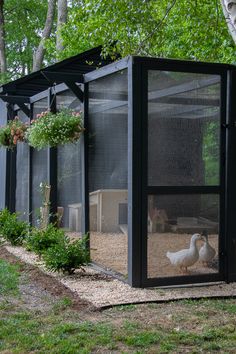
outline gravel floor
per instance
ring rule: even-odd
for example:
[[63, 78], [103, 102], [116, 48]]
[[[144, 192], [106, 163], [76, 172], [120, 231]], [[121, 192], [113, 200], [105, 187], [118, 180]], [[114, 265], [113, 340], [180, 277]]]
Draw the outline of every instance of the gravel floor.
[[[191, 235], [187, 234], [167, 233], [153, 233], [148, 235], [147, 249], [148, 273], [148, 278], [175, 276], [181, 275], [177, 269], [171, 265], [169, 260], [166, 256], [166, 252], [170, 251], [174, 252], [185, 248], [189, 248], [189, 246]], [[122, 274], [126, 276], [128, 272], [127, 269], [127, 263], [128, 241], [126, 235], [120, 233], [114, 234], [91, 232], [90, 238], [91, 252], [91, 257], [93, 261], [102, 265], [109, 269]], [[201, 263], [198, 262], [189, 269], [190, 274], [201, 274], [218, 272], [217, 270], [209, 267], [203, 267]], [[218, 235], [209, 235], [209, 242], [215, 249], [218, 254]], [[198, 243], [198, 248], [200, 248], [202, 243], [200, 240]]]
[[86, 272], [78, 271], [72, 276], [68, 276], [47, 272], [38, 258], [33, 253], [27, 252], [24, 248], [20, 247], [5, 246], [8, 251], [26, 262], [31, 264], [36, 265], [46, 273], [52, 275], [63, 284], [65, 285], [78, 295], [82, 299], [88, 301], [96, 307], [101, 308], [114, 305], [134, 303], [166, 301], [170, 300], [190, 298], [215, 297], [232, 297], [236, 296], [236, 283], [227, 284], [223, 283], [215, 284], [188, 286], [180, 288], [174, 288], [162, 289], [158, 288], [138, 289], [131, 288], [130, 286], [118, 280], [105, 275], [89, 266], [84, 268]]

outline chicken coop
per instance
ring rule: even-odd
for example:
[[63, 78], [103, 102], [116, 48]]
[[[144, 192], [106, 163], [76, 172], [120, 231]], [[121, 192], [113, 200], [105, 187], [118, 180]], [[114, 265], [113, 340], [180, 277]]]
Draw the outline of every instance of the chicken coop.
[[40, 113], [48, 109], [55, 113], [64, 108], [83, 112], [84, 133], [77, 142], [38, 150], [29, 146], [27, 142], [18, 143], [13, 150], [0, 149], [0, 206], [19, 212], [19, 217], [37, 226], [38, 215], [42, 202], [39, 185], [45, 182], [51, 186], [50, 203], [51, 213], [61, 215], [58, 225], [74, 238], [88, 233], [91, 262], [105, 272], [122, 279], [134, 287], [163, 286], [223, 281], [232, 283], [236, 278], [236, 124], [236, 67], [229, 65], [132, 56], [112, 62], [110, 58], [102, 59], [100, 47], [88, 51], [1, 86], [1, 126], [16, 116], [24, 122], [30, 123]]

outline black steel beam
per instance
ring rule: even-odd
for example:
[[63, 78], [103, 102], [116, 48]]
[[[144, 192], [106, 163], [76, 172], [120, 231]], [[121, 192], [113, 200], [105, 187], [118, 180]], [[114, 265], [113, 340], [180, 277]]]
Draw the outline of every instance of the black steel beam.
[[132, 57], [127, 57], [111, 64], [109, 64], [100, 68], [96, 70], [94, 70], [88, 73], [84, 74], [84, 83], [92, 81], [103, 77], [111, 74], [120, 70], [126, 69], [127, 68], [130, 61], [132, 62]]
[[82, 90], [73, 82], [69, 81], [65, 81], [65, 83], [68, 87], [81, 102], [85, 101], [84, 100], [84, 94]]
[[21, 110], [22, 110], [27, 117], [30, 117], [30, 110], [24, 103], [20, 103], [18, 102], [17, 104], [20, 109]]
[[79, 74], [63, 72], [52, 72], [43, 70], [41, 73], [47, 80], [53, 84], [55, 83], [70, 82], [74, 82], [82, 83], [84, 82], [84, 78], [83, 74]]
[[30, 103], [30, 98], [27, 96], [22, 96], [6, 95], [0, 95], [0, 97], [3, 101], [14, 104], [25, 103]]
[[147, 186], [147, 191], [149, 195], [161, 195], [159, 194], [169, 195], [174, 194], [172, 195], [179, 194], [219, 194], [221, 190], [221, 186]]

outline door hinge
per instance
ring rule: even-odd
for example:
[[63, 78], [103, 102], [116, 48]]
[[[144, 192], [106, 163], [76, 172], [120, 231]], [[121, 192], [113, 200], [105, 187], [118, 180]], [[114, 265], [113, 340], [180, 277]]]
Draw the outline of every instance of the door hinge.
[[230, 124], [224, 123], [223, 124], [222, 122], [221, 127], [226, 129], [230, 128]]

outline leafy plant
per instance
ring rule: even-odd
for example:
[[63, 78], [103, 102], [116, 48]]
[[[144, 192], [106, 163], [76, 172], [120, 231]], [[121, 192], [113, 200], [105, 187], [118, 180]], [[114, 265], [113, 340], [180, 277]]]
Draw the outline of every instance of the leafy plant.
[[9, 121], [6, 125], [0, 128], [0, 145], [9, 149], [13, 149], [16, 146], [17, 142], [21, 142], [25, 141], [25, 134], [27, 130], [28, 126], [24, 123], [20, 121], [18, 116], [16, 116], [13, 120]]
[[30, 234], [27, 236], [25, 241], [27, 249], [33, 251], [37, 254], [40, 255], [46, 250], [49, 248], [54, 246], [59, 243], [64, 241], [65, 236], [64, 231], [56, 228], [53, 224], [49, 224], [46, 229], [43, 229], [33, 228]]
[[26, 222], [19, 220], [18, 219], [18, 215], [15, 213], [11, 213], [6, 209], [5, 209], [1, 212], [0, 221], [0, 231], [3, 237], [7, 240], [13, 245], [21, 245], [28, 232], [29, 228], [29, 226]]
[[3, 208], [5, 209], [0, 210], [0, 232], [1, 234], [1, 230], [8, 217], [10, 217], [10, 213], [11, 214], [9, 210], [7, 208]]
[[74, 112], [68, 109], [64, 109], [57, 113], [53, 113], [49, 111], [42, 112], [42, 113], [37, 115], [36, 119], [31, 122], [32, 123], [27, 132], [27, 139], [30, 145], [35, 148], [40, 149], [50, 146], [53, 147], [61, 144], [72, 143], [78, 140], [81, 134], [84, 130], [82, 124], [81, 112]]
[[52, 271], [61, 271], [65, 273], [73, 274], [76, 268], [79, 268], [85, 265], [89, 262], [89, 253], [86, 247], [86, 238], [81, 239], [74, 241], [70, 241], [69, 237], [65, 236], [64, 241], [56, 244], [52, 247], [47, 249], [43, 254], [43, 259], [47, 268]]

